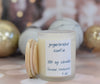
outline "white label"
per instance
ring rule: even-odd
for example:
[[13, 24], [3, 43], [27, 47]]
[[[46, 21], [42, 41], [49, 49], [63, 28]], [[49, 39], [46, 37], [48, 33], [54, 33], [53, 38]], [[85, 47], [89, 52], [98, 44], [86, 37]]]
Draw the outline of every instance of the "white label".
[[46, 43], [46, 76], [53, 77], [58, 77], [61, 76], [59, 77], [71, 75], [71, 40], [47, 40]]

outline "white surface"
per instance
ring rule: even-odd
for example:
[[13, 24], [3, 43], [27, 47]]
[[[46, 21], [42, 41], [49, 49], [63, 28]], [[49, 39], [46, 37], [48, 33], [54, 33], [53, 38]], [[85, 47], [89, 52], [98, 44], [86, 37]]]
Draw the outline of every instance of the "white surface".
[[1, 67], [0, 65], [0, 70], [9, 70], [20, 69], [21, 67], [21, 65], [2, 65]]
[[0, 73], [0, 78], [4, 77], [4, 74]]
[[46, 84], [48, 82], [40, 79], [25, 79], [21, 81], [21, 84]]

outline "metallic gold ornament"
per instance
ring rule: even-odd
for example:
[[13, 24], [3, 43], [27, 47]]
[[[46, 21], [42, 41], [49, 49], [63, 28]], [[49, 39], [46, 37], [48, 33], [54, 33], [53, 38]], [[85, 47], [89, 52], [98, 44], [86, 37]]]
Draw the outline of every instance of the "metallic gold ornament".
[[92, 51], [100, 51], [100, 26], [93, 26], [89, 28], [88, 28], [86, 32], [85, 33], [84, 39], [85, 45], [89, 48], [94, 50]]
[[22, 16], [23, 18], [23, 11], [18, 11], [17, 13], [17, 17], [21, 18]]
[[20, 33], [19, 32], [15, 25], [8, 21], [2, 20], [0, 20], [0, 57], [8, 56], [15, 52], [18, 46], [18, 41]]

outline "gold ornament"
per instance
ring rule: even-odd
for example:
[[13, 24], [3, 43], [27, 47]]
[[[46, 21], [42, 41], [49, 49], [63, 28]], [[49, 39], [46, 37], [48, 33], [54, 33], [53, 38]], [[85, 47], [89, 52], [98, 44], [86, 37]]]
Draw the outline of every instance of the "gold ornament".
[[19, 32], [15, 25], [8, 21], [2, 20], [0, 20], [0, 57], [8, 56], [15, 52], [18, 46], [18, 41], [20, 33]]
[[18, 11], [17, 13], [17, 17], [21, 18], [22, 16], [23, 18], [23, 11]]
[[93, 49], [93, 51], [100, 51], [100, 26], [93, 26], [89, 28], [88, 28], [86, 32], [85, 33], [84, 40], [85, 44], [89, 49]]

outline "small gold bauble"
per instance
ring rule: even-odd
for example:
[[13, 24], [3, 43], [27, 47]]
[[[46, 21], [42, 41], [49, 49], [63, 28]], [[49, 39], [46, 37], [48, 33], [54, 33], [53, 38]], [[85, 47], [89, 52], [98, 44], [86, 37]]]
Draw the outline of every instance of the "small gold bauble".
[[23, 11], [19, 11], [18, 10], [17, 15], [18, 18], [22, 18], [23, 16]]
[[19, 32], [15, 25], [8, 21], [2, 20], [0, 20], [0, 57], [3, 57], [8, 56], [14, 53], [16, 50], [18, 46], [18, 41], [20, 33]]
[[86, 32], [85, 31], [84, 41], [85, 45], [90, 49], [93, 49], [93, 51], [100, 51], [100, 26], [93, 26], [89, 28], [88, 28]]

